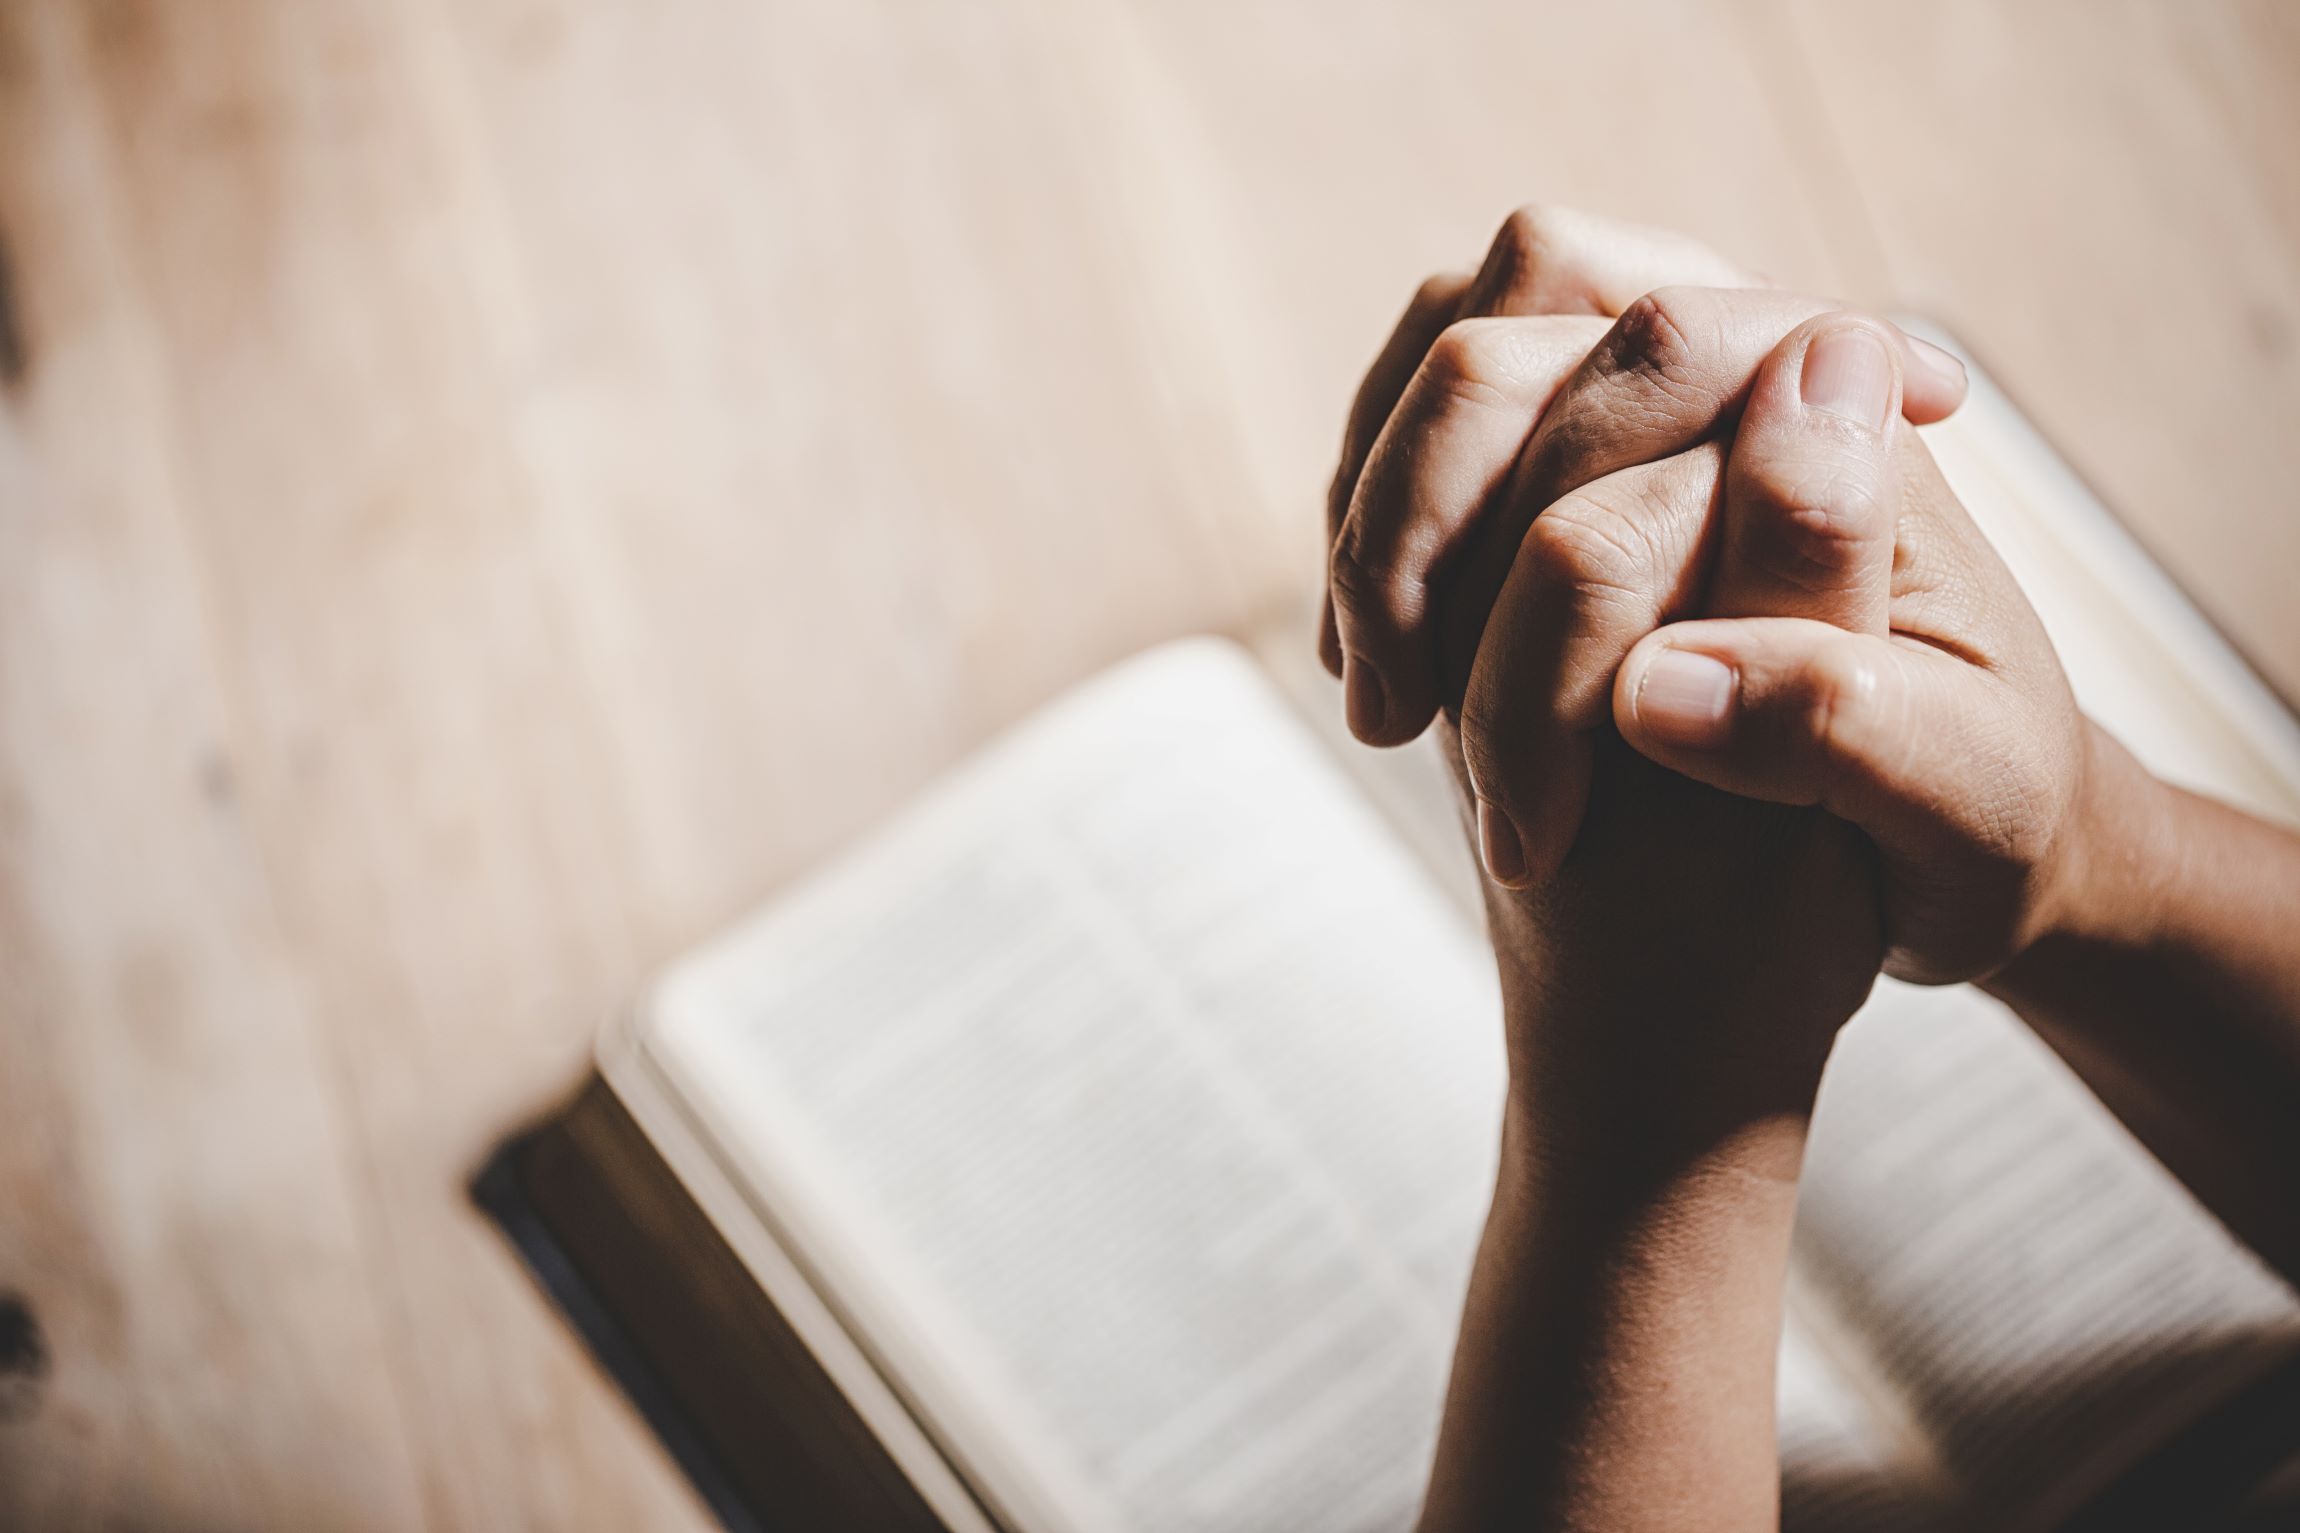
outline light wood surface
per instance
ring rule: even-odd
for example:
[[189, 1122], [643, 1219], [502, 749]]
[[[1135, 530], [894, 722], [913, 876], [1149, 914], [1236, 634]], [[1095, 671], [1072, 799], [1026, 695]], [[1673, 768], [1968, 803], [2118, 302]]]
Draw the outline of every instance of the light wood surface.
[[682, 1528], [704, 1521], [680, 1480], [465, 1201], [463, 1183], [493, 1138], [575, 1078], [593, 1026], [648, 971], [859, 831], [985, 735], [1082, 673], [1160, 636], [1242, 621], [1308, 583], [1321, 483], [1353, 377], [1420, 273], [1471, 259], [1509, 205], [1541, 198], [1689, 229], [1787, 283], [1930, 312], [1958, 331], [2279, 684], [2299, 692], [2300, 9], [2284, 5], [1423, 4], [930, 0], [13, 0], [0, 7], [0, 220], [14, 313], [0, 402], [0, 1288], [36, 1319], [48, 1364], [0, 1377], [0, 1527], [219, 1530]]

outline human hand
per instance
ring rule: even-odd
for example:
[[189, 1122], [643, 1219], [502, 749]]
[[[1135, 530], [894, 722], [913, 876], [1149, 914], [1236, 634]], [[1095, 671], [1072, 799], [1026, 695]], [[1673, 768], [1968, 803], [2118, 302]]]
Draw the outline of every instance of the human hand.
[[[1750, 384], [1730, 459], [1706, 446], [1641, 471], [1592, 480], [1544, 507], [1520, 541], [1508, 579], [1525, 592], [1500, 630], [1478, 613], [1445, 615], [1483, 633], [1462, 707], [1462, 751], [1478, 790], [1484, 860], [1500, 884], [1525, 887], [1544, 879], [1581, 835], [1592, 751], [1612, 730], [1654, 762], [1744, 796], [1821, 806], [1867, 833], [1880, 851], [1888, 973], [1932, 983], [1989, 973], [2052, 923], [2080, 880], [2072, 823], [2097, 809], [2101, 739], [2081, 721], [2040, 623], [1906, 424], [1907, 405], [1874, 428], [1804, 405], [1799, 370], [1817, 336], [1863, 327], [1904, 377], [1912, 350], [1879, 321], [1813, 318], [1778, 344]], [[1779, 321], [1779, 294], [1673, 291], [1651, 294], [1540, 413], [1519, 411], [1522, 448], [1512, 454], [1498, 429], [1484, 441], [1485, 463], [1538, 461], [1544, 434], [1579, 444], [1597, 462], [1636, 457], [1657, 413], [1619, 408], [1623, 377], [1668, 380], [1686, 415], [1722, 414], [1698, 380], [1732, 376], [1747, 335]], [[1393, 449], [1408, 468], [1393, 488], [1362, 479], [1358, 499], [1389, 549], [1429, 548], [1454, 510], [1426, 487], [1492, 472], [1453, 461], [1466, 438], [1440, 429]], [[1372, 560], [1365, 589], [1428, 588], [1429, 575]], [[1773, 506], [1774, 515], [1730, 514], [1734, 499]], [[1685, 711], [1706, 696], [1716, 713], [1704, 723]], [[1469, 513], [1506, 528], [1512, 520], [1483, 505]], [[1802, 604], [1788, 614], [1765, 591]], [[1476, 599], [1448, 585], [1446, 601]]]
[[1827, 1047], [1878, 969], [1929, 982], [1986, 975], [2234, 1227], [2292, 1272], [2291, 1196], [2257, 1168], [2291, 1163], [2296, 973], [2289, 942], [2300, 840], [2158, 784], [2078, 714], [2041, 625], [1908, 426], [1953, 408], [1962, 386], [1888, 325], [1764, 294], [1671, 292], [1641, 298], [1567, 382], [1576, 320], [1481, 319], [1423, 383], [1392, 386], [1371, 460], [1345, 461], [1328, 663], [1358, 678], [1348, 684], [1353, 729], [1388, 744], [1416, 735], [1440, 703], [1460, 711], [1452, 754], [1476, 813], [1509, 1018], [1512, 1076], [1497, 1194], [1474, 1274], [1424, 1528], [1619, 1523], [1633, 1510], [1691, 1506], [1708, 1525], [1773, 1525], [1772, 1375], [1804, 1119]]
[[[1477, 274], [1443, 273], [1426, 280], [1366, 374], [1353, 405], [1327, 503], [1329, 586], [1320, 619], [1320, 656], [1345, 687], [1352, 730], [1369, 743], [1394, 745], [1416, 737], [1442, 705], [1458, 706], [1477, 632], [1537, 511], [1608, 472], [1686, 449], [1731, 416], [1761, 356], [1796, 322], [1833, 306], [1772, 293], [1740, 305], [1656, 303], [1645, 296], [1672, 286], [1755, 288], [1758, 282], [1690, 239], [1559, 209], [1525, 207], [1506, 218]], [[1903, 338], [1908, 418], [1920, 424], [1947, 416], [1964, 398], [1962, 364], [1930, 344]]]
[[[1727, 516], [1722, 569], [1702, 616], [1673, 621], [1640, 639], [1621, 662], [1610, 695], [1612, 722], [1632, 749], [1692, 779], [1771, 803], [1817, 805], [1864, 832], [1878, 850], [1888, 974], [1926, 984], [1981, 978], [2003, 966], [2090, 896], [2087, 852], [2128, 843], [2110, 824], [2146, 777], [2078, 709], [2047, 635], [2017, 584], [1907, 425], [1888, 419], [1880, 429], [1812, 407], [1794, 400], [1795, 356], [1856, 322], [1830, 319], [1802, 327], [1762, 367], [1726, 468], [1726, 499], [1763, 494], [1785, 510], [1753, 541]], [[1740, 595], [1748, 582], [1801, 589], [1816, 601], [1814, 617], [1765, 616]]]
[[[1701, 616], [1671, 620], [1634, 643], [1606, 692], [1618, 740], [1601, 743], [1592, 820], [1607, 786], [1606, 749], [1631, 749], [1696, 781], [1774, 804], [1817, 806], [1873, 846], [1887, 973], [1924, 983], [1976, 980], [2015, 1008], [2154, 1152], [2274, 1267], [2300, 1274], [2300, 1231], [2291, 1181], [2262, 1169], [2300, 1165], [2300, 965], [2290, 936], [2300, 915], [2300, 836], [2154, 779], [2120, 744], [2081, 716], [2036, 614], [1911, 431], [1873, 396], [1866, 410], [1817, 408], [1814, 360], [1864, 325], [1872, 330], [1867, 364], [1832, 364], [1837, 398], [1847, 377], [1879, 378], [1893, 353], [1876, 322], [1835, 315], [1799, 327], [1760, 368], [1722, 474], [1723, 515], [1707, 514], [1701, 485], [1714, 472], [1690, 454], [1679, 498], [1600, 496], [1649, 523], [1642, 534], [1617, 521], [1599, 542], [1634, 552], [1593, 587], [1599, 609], [1618, 609], [1623, 591], [1662, 592], [1672, 571], [1638, 560], [1698, 535], [1654, 531], [1654, 521], [1721, 521]], [[1473, 686], [1463, 728], [1500, 729], [1468, 759], [1498, 762], [1498, 792], [1526, 792], [1506, 721], [1521, 708], [1541, 726], [1554, 714], [1536, 693]], [[1540, 624], [1517, 626], [1507, 599], [1494, 613], [1478, 658], [1545, 652]], [[1822, 951], [1847, 937], [1814, 927], [1812, 957], [1829, 970], [1859, 950]], [[1767, 593], [1795, 593], [1817, 616], [1773, 616]], [[1570, 884], [1586, 829], [1553, 883]], [[1749, 915], [1720, 906], [1717, 919], [1740, 931]], [[1750, 517], [1750, 501], [1781, 514]]]
[[[1805, 1120], [1833, 1036], [1874, 982], [1881, 946], [1871, 847], [1856, 829], [1818, 809], [1733, 798], [1638, 757], [1608, 728], [1578, 733], [1573, 833], [1544, 868], [1488, 884], [1489, 918], [1506, 999], [1511, 1077], [1494, 1207], [1478, 1254], [1424, 1528], [1619, 1523], [1623, 1512], [1697, 1483], [1715, 1524], [1771, 1525], [1777, 1477], [1771, 1407], [1783, 1276]], [[1757, 497], [1716, 504], [1725, 451], [1713, 438], [1773, 340], [1819, 306], [1755, 294], [1772, 319], [1718, 309], [1740, 363], [1669, 344], [1675, 309], [1632, 301], [1625, 327], [1598, 338], [1587, 321], [1482, 319], [1457, 327], [1392, 405], [1364, 479], [1345, 461], [1336, 601], [1355, 728], [1376, 738], [1409, 739], [1443, 700], [1484, 699], [1461, 717], [1482, 749], [1495, 702], [1540, 695], [1561, 675], [1555, 643], [1589, 627], [1601, 641], [1567, 647], [1579, 659], [1602, 647], [1619, 594], [1596, 584], [1581, 595], [1517, 576], [1562, 493], [1693, 508], [1696, 565], [1722, 515], [1761, 516], [1773, 509]], [[1472, 750], [1473, 802], [1503, 780], [1521, 801], [1548, 763], [1536, 754], [1485, 760]], [[1962, 379], [1910, 363], [1920, 415], [1954, 407]], [[1752, 611], [1816, 611], [1801, 591], [1751, 586]], [[1367, 675], [1402, 677], [1404, 702], [1365, 687]], [[1401, 594], [1385, 550], [1416, 564]], [[1464, 366], [1491, 357], [1514, 390]], [[1555, 433], [1540, 453], [1520, 409]], [[1593, 695], [1601, 715], [1619, 648]], [[1621, 635], [1622, 650], [1659, 621], [1651, 616]]]
[[[1755, 370], [1733, 439], [1609, 472], [1539, 514], [1485, 619], [1462, 708], [1458, 748], [1491, 881], [1488, 909], [1510, 1004], [1513, 1075], [1541, 1104], [1532, 1117], [1549, 1123], [1593, 1100], [1607, 1116], [1657, 1096], [1671, 1120], [1722, 1129], [1753, 1114], [1795, 1112], [1810, 1092], [1837, 1028], [1864, 999], [1885, 951], [1875, 851], [1862, 830], [1808, 798], [1718, 793], [1637, 754], [1605, 717], [1625, 709], [1647, 734], [1689, 711], [1706, 729], [1723, 710], [1706, 671], [1689, 679], [1663, 655], [1615, 679], [1622, 651], [1670, 614], [1699, 610], [1778, 631], [1859, 636], [1886, 632], [1903, 480], [1889, 450], [1913, 437], [1902, 419], [1901, 350], [1893, 329], [1865, 316], [1831, 312], [1794, 327]], [[1575, 822], [1550, 859], [1529, 863], [1511, 825], [1557, 783], [1557, 749], [1576, 749]], [[1667, 300], [1682, 314], [1696, 307], [1692, 294]], [[1595, 711], [1575, 735], [1571, 714]]]
[[[1578, 491], [1613, 472], [1687, 449], [1731, 418], [1763, 354], [1794, 324], [1831, 306], [1774, 292], [1666, 289], [1624, 299], [1657, 272], [1724, 264], [1695, 246], [1569, 214], [1521, 211], [1505, 224], [1476, 282], [1432, 278], [1369, 373], [1354, 413], [1333, 495], [1327, 665], [1343, 678], [1352, 730], [1371, 743], [1396, 744], [1417, 736], [1441, 706], [1459, 709], [1485, 618], [1543, 507], [1556, 508], [1532, 534], [1553, 564], [1602, 582], [1616, 552], [1601, 545], [1611, 519]], [[1513, 839], [1531, 859], [1516, 880], [1555, 866], [1579, 824], [1589, 776], [1591, 732], [1604, 717], [1613, 671], [1631, 643], [1661, 619], [1634, 599], [1585, 603], [1573, 629], [1559, 636], [1556, 673], [1531, 691], [1556, 703], [1556, 716], [1521, 745], [1543, 763], [1543, 781], [1512, 796], [1513, 817], [1488, 819], [1490, 851]], [[1903, 408], [1912, 420], [1937, 420], [1962, 401], [1963, 369], [1943, 352], [1896, 335], [1907, 381]], [[1583, 316], [1484, 312], [1538, 302], [1619, 307], [1611, 327]], [[1655, 564], [1681, 563], [1695, 548], [1656, 550]], [[1473, 728], [1466, 744], [1475, 751], [1486, 736]], [[1535, 727], [1519, 708], [1513, 724]]]
[[[1349, 412], [1337, 468], [1328, 490], [1326, 528], [1329, 554], [1339, 545], [1363, 473], [1389, 422], [1409, 392], [1437, 403], [1454, 390], [1536, 394], [1545, 375], [1551, 389], [1605, 332], [1610, 321], [1646, 292], [1667, 285], [1754, 286], [1757, 281], [1697, 242], [1675, 234], [1622, 224], [1563, 209], [1524, 206], [1507, 215], [1477, 272], [1447, 271], [1424, 280], [1362, 380]], [[1534, 372], [1509, 389], [1493, 383], [1479, 335], [1470, 329], [1447, 334], [1457, 323], [1495, 316], [1559, 317], [1536, 349]], [[1332, 592], [1321, 603], [1318, 650], [1329, 671], [1342, 679], [1345, 665]], [[1405, 739], [1427, 724], [1429, 715], [1424, 709]], [[1480, 487], [1463, 485], [1460, 491], [1477, 498]], [[1410, 422], [1426, 413], [1418, 408], [1406, 412]], [[1402, 705], [1401, 718], [1413, 711], [1410, 699]]]
[[[1696, 444], [1733, 410], [1766, 348], [1798, 320], [1827, 306], [1778, 294], [1743, 294], [1747, 305], [1730, 309], [1705, 292], [1690, 306], [1635, 298], [1653, 279], [1730, 269], [1699, 246], [1566, 214], [1520, 212], [1505, 224], [1478, 279], [1438, 278], [1425, 286], [1362, 388], [1329, 509], [1337, 534], [1326, 646], [1329, 666], [1349, 672], [1352, 721], [1359, 734], [1397, 742], [1420, 732], [1442, 697], [1460, 698], [1479, 633], [1535, 510], [1558, 496]], [[1737, 968], [1749, 1008], [1775, 1018], [1809, 1010], [1820, 1022], [1773, 1031], [1805, 1040], [1830, 1035], [1875, 976], [1875, 948], [1834, 976], [1797, 957], [1799, 944], [1875, 902], [1842, 898], [1866, 850], [1839, 829], [1690, 792], [1614, 745], [1616, 782], [1582, 824], [1594, 730], [1565, 741], [1581, 758], [1571, 783], [1572, 829], [1587, 830], [1586, 878], [1536, 890], [1529, 872], [1510, 879], [1529, 894], [1494, 910], [1495, 936], [1521, 1009], [1568, 1010], [1567, 990], [1628, 1001], [1622, 973], [1685, 981], [1655, 988], [1636, 1009], [1648, 1017], [1714, 1010], [1724, 1000], [1723, 967]], [[1693, 950], [1729, 930], [1698, 912], [1747, 906], [1734, 887], [1705, 902], [1689, 869], [1726, 865], [1765, 882], [1768, 867], [1817, 895], [1769, 949], [1776, 961], [1752, 971], [1742, 960], [1769, 944], [1745, 940], [1704, 960]], [[1661, 886], [1676, 890], [1692, 918], [1672, 934], [1681, 962], [1654, 965], [1649, 953], [1605, 955], [1647, 928], [1636, 919], [1595, 919], [1595, 912]], [[1962, 398], [1962, 370], [1895, 336], [1910, 364], [1912, 417], [1938, 419]], [[1623, 632], [1600, 622], [1597, 644], [1568, 645], [1571, 660], [1609, 644], [1612, 652], [1579, 704], [1600, 716], [1619, 656], [1660, 619], [1651, 612]], [[1684, 470], [1622, 480], [1666, 499]], [[1499, 654], [1484, 666], [1497, 693], [1508, 695], [1515, 666]], [[1388, 693], [1374, 718], [1364, 699], [1368, 676], [1389, 675]], [[1580, 311], [1570, 317], [1496, 318], [1545, 305]], [[1740, 838], [1748, 855], [1709, 855], [1708, 841]], [[1580, 316], [1589, 310], [1629, 315], [1615, 327]], [[1467, 746], [1473, 753], [1492, 737], [1472, 719]], [[1547, 673], [1515, 678], [1532, 692], [1556, 681]], [[1444, 574], [1450, 610], [1441, 612], [1430, 596]], [[1614, 835], [1630, 823], [1661, 834]], [[1862, 949], [1856, 934], [1832, 950]]]

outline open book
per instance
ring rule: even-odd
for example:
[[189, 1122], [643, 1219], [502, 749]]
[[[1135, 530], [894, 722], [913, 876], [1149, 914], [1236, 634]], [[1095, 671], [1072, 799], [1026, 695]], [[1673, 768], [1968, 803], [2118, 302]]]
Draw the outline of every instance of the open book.
[[[1471, 868], [1433, 757], [1340, 747], [1320, 675], [1309, 712], [1287, 699], [1309, 656], [1194, 638], [1153, 650], [1093, 679], [981, 753], [878, 835], [667, 973], [599, 1047], [599, 1084], [495, 1166], [488, 1192], [729, 1520], [767, 1526], [1135, 1533], [1406, 1529], [1421, 1497], [1471, 1253], [1492, 1181], [1502, 1073], [1497, 987], [1470, 893]], [[2232, 1497], [2295, 1448], [2300, 1302], [2231, 1239], [2013, 1018], [1979, 993], [1884, 984], [1844, 1037], [1825, 1083], [1804, 1186], [1779, 1384], [1786, 1525], [1794, 1529], [2043, 1529]], [[2161, 772], [2274, 816], [2300, 819], [2300, 729], [1996, 394], [1978, 379], [1973, 403], [1932, 437], [1944, 468], [2033, 594], [2087, 707]]]

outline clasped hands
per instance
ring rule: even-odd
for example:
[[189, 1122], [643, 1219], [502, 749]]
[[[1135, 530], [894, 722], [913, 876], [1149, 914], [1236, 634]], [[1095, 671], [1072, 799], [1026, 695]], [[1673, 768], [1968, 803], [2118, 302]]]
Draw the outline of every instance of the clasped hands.
[[1359, 739], [1394, 746], [1439, 723], [1470, 809], [1511, 1016], [1512, 1077], [1591, 1071], [1591, 1056], [1688, 1062], [1692, 1074], [1810, 1077], [1878, 972], [1934, 984], [1988, 975], [2067, 915], [2085, 880], [2086, 820], [2113, 813], [2097, 758], [2113, 749], [2079, 714], [2042, 626], [1912, 430], [1960, 407], [1966, 376], [1952, 356], [1872, 316], [1760, 286], [1690, 241], [1560, 211], [1527, 209], [1508, 218], [1479, 272], [1425, 282], [1363, 381], [1329, 502], [1330, 586], [1320, 646]]
[[1759, 1529], [1779, 1525], [1774, 1373], [1803, 1149], [1824, 1060], [1880, 972], [1927, 984], [1973, 980], [2013, 1009], [2236, 1232], [2288, 1277], [2299, 1274], [2300, 1038], [2300, 837], [2157, 780], [2080, 713], [2038, 619], [1915, 432], [1964, 404], [1962, 367], [1878, 318], [1757, 285], [1690, 242], [1558, 211], [1511, 216], [1478, 273], [1426, 282], [1371, 368], [1354, 406], [1330, 502], [1330, 581], [1322, 647], [1360, 739], [1398, 745], [1436, 724], [1454, 766], [1485, 881], [1511, 1064], [1494, 1194], [1471, 1282], [1422, 1528]]

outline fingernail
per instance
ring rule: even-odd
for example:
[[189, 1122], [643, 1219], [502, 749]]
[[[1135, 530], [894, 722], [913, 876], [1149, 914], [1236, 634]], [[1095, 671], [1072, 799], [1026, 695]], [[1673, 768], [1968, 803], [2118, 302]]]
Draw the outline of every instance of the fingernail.
[[1343, 675], [1344, 659], [1338, 635], [1338, 630], [1331, 601], [1329, 597], [1321, 606], [1317, 644], [1319, 657], [1326, 670], [1337, 679]]
[[1346, 658], [1344, 678], [1346, 715], [1351, 732], [1363, 740], [1380, 732], [1386, 720], [1386, 694], [1379, 674], [1368, 664], [1352, 656]]
[[1801, 398], [1806, 405], [1881, 432], [1891, 405], [1893, 374], [1883, 343], [1867, 329], [1850, 325], [1825, 331], [1811, 343], [1804, 358], [1800, 382]]
[[1526, 867], [1522, 846], [1515, 827], [1506, 815], [1481, 796], [1476, 802], [1476, 816], [1481, 858], [1489, 877], [1502, 886], [1515, 888], [1525, 881]]
[[1911, 351], [1923, 365], [1960, 387], [1966, 385], [1967, 369], [1962, 359], [1939, 345], [1911, 335], [1908, 340]]
[[1705, 654], [1665, 648], [1649, 662], [1636, 694], [1634, 711], [1638, 721], [1659, 743], [1688, 748], [1710, 748], [1723, 744], [1728, 736], [1736, 689], [1734, 669]]

